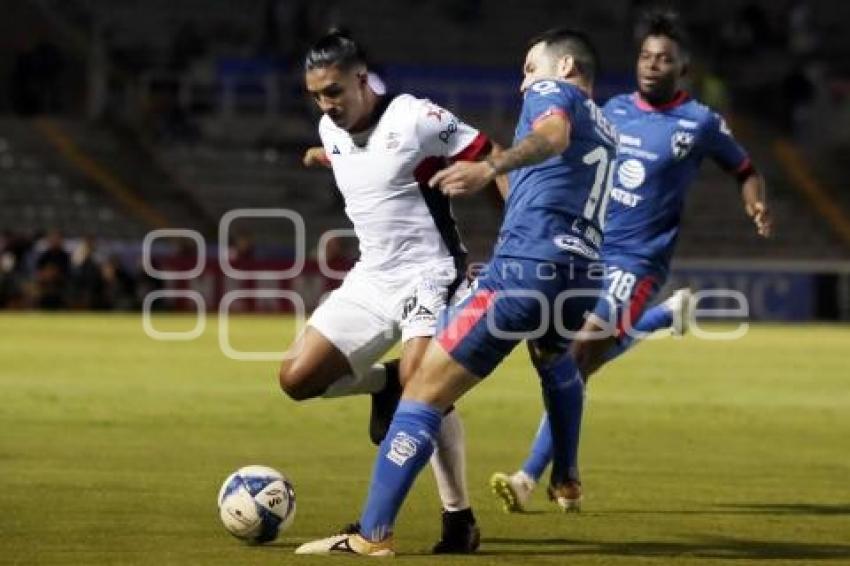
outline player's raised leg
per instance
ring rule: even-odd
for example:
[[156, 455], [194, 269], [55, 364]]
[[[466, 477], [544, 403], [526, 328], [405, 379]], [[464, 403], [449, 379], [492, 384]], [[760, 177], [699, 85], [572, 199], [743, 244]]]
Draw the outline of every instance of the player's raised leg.
[[373, 400], [394, 385], [398, 392], [398, 361], [376, 363], [398, 339], [400, 332], [393, 317], [368, 299], [382, 292], [373, 279], [355, 269], [348, 274], [342, 286], [334, 291], [313, 313], [305, 329], [286, 353], [279, 369], [279, 380], [282, 390], [292, 398], [299, 401], [316, 397], [330, 398], [361, 394], [373, 394]]
[[382, 389], [386, 381], [386, 370], [383, 364], [377, 364], [362, 375], [358, 376], [353, 372], [348, 358], [329, 339], [309, 325], [287, 352], [279, 370], [279, 382], [283, 391], [294, 400], [300, 401], [321, 396], [333, 397], [365, 393], [373, 393]]

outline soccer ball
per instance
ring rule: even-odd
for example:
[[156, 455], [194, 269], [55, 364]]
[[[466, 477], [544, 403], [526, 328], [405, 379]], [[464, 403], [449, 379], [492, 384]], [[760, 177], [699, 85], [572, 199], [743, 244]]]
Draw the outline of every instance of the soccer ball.
[[296, 502], [294, 489], [291, 483], [277, 470], [264, 466], [252, 465], [240, 468], [225, 480], [218, 494], [218, 504], [220, 516], [226, 530], [236, 537], [251, 543], [264, 543], [272, 541], [292, 524], [296, 513]]

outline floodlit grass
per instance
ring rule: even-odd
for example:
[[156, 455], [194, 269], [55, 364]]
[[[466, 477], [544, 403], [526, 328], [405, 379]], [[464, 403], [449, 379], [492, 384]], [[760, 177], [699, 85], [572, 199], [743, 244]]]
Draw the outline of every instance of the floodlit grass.
[[[356, 517], [366, 493], [374, 450], [367, 440], [367, 397], [294, 403], [277, 391], [275, 362], [236, 362], [220, 354], [214, 323], [198, 341], [160, 343], [144, 335], [139, 315], [48, 315], [0, 314], [0, 564], [307, 564], [345, 561], [291, 555], [297, 543], [328, 534]], [[504, 516], [486, 488], [493, 470], [513, 471], [521, 462], [542, 410], [539, 389], [523, 348], [460, 405], [469, 444], [469, 482], [484, 541], [479, 556], [436, 560], [427, 553], [437, 536], [439, 505], [430, 473], [423, 474], [401, 514], [397, 534], [401, 562], [490, 564], [743, 563], [741, 559], [793, 564], [850, 562], [850, 328], [834, 326], [756, 326], [740, 341], [661, 340], [644, 344], [594, 377], [590, 387], [582, 449], [585, 501], [581, 515], [559, 515], [539, 492], [528, 515]], [[293, 528], [272, 546], [248, 547], [229, 537], [220, 525], [215, 504], [219, 483], [234, 469], [253, 462], [280, 468], [296, 485], [299, 512]], [[282, 350], [292, 336], [292, 321], [286, 318], [245, 316], [231, 320], [231, 340], [237, 349]], [[161, 316], [154, 319], [158, 329], [189, 330], [192, 318]]]

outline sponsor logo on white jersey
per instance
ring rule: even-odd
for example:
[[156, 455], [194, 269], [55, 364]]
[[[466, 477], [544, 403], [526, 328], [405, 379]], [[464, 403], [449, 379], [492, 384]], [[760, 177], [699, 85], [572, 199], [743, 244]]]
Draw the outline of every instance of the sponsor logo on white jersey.
[[448, 144], [451, 137], [458, 129], [458, 123], [456, 118], [452, 118], [444, 129], [440, 132], [438, 136], [440, 140], [444, 143]]

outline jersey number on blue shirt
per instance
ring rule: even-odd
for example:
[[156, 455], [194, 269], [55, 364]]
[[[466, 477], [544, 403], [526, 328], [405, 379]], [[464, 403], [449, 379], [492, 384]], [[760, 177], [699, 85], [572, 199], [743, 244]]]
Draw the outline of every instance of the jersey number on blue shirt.
[[598, 147], [584, 155], [582, 159], [583, 163], [590, 165], [596, 164], [596, 171], [593, 184], [584, 207], [583, 217], [587, 220], [595, 223], [604, 230], [605, 217], [613, 182], [614, 164], [609, 158], [609, 153], [603, 145]]

